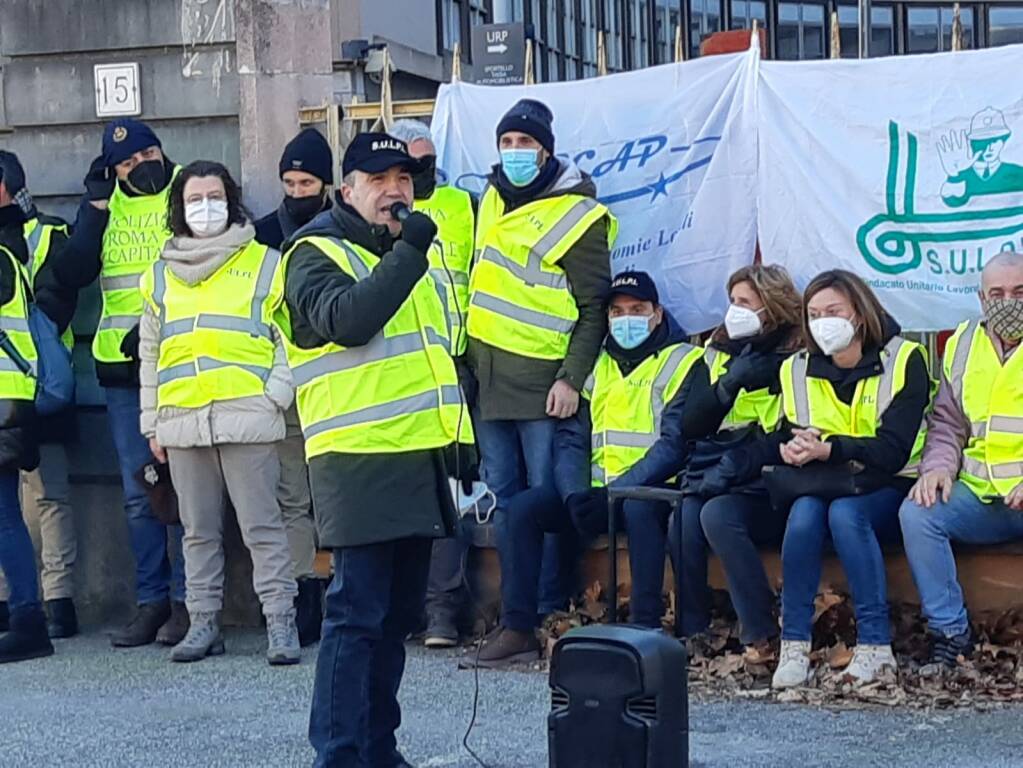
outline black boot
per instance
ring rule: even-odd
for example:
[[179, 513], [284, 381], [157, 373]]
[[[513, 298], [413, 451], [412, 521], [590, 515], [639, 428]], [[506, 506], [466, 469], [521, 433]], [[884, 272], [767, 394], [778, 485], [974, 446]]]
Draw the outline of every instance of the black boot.
[[5, 601], [0, 601], [0, 632], [6, 632], [9, 628], [9, 612], [8, 603]]
[[306, 647], [319, 641], [323, 617], [322, 612], [322, 606], [324, 591], [324, 581], [317, 578], [302, 578], [297, 581], [298, 593], [295, 601], [296, 613], [296, 625], [298, 630], [300, 646]]
[[47, 633], [46, 616], [39, 607], [16, 609], [10, 613], [9, 631], [0, 638], [0, 664], [21, 661], [48, 656], [54, 654], [54, 648]]
[[47, 629], [50, 638], [60, 639], [74, 637], [79, 631], [75, 606], [71, 598], [61, 598], [45, 601], [44, 606], [47, 619]]
[[174, 646], [181, 642], [187, 634], [190, 627], [190, 617], [184, 602], [172, 601], [171, 606], [170, 617], [160, 628], [156, 637], [156, 642], [162, 645]]
[[171, 613], [169, 601], [164, 600], [140, 605], [130, 623], [111, 635], [111, 644], [115, 647], [136, 647], [153, 643], [160, 628], [168, 619]]

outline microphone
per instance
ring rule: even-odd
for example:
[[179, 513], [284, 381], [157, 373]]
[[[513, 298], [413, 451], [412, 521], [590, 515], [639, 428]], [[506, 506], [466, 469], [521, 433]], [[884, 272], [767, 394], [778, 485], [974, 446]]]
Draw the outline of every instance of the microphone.
[[405, 204], [399, 201], [394, 203], [390, 208], [390, 213], [395, 220], [402, 222], [412, 213], [411, 209]]

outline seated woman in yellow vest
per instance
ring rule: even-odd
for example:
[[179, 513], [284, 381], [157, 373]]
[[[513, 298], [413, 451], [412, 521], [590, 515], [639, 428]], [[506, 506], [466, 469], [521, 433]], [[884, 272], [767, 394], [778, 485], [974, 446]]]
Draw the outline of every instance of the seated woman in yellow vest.
[[786, 360], [780, 372], [784, 423], [780, 429], [751, 446], [732, 451], [722, 459], [721, 476], [736, 484], [763, 472], [773, 504], [790, 510], [783, 543], [782, 639], [779, 664], [772, 682], [776, 688], [803, 685], [809, 680], [812, 622], [825, 542], [830, 538], [846, 573], [855, 605], [858, 643], [846, 674], [858, 683], [873, 680], [883, 667], [895, 667], [890, 641], [885, 571], [880, 542], [898, 538], [898, 509], [910, 486], [923, 443], [925, 413], [929, 404], [931, 387], [924, 348], [899, 336], [900, 329], [862, 279], [844, 270], [832, 270], [815, 277], [804, 293], [804, 332], [807, 348]]
[[[607, 531], [607, 486], [659, 484], [678, 475], [685, 465], [688, 441], [716, 431], [721, 414], [704, 414], [689, 405], [696, 396], [710, 391], [709, 373], [702, 360], [703, 349], [687, 344], [687, 335], [660, 302], [653, 280], [644, 272], [622, 272], [612, 282], [608, 301], [609, 333], [592, 374], [587, 381], [577, 414], [558, 423], [554, 443], [554, 484], [526, 490], [508, 502], [508, 559], [502, 559], [502, 630], [481, 649], [480, 664], [488, 667], [537, 657], [538, 645], [533, 633], [536, 623], [544, 533], [575, 534], [586, 542]], [[623, 504], [623, 526], [628, 538], [632, 584], [630, 606], [632, 623], [660, 628], [664, 608], [663, 591], [667, 523], [670, 509], [666, 504], [630, 501]]]
[[[722, 425], [715, 435], [693, 445], [683, 485], [687, 495], [682, 505], [682, 613], [684, 634], [696, 639], [710, 624], [712, 599], [708, 583], [708, 552], [713, 550], [724, 568], [732, 604], [739, 618], [740, 637], [752, 662], [761, 663], [775, 655], [778, 633], [775, 596], [758, 553], [758, 546], [780, 545], [788, 511], [773, 509], [760, 477], [733, 487], [721, 483], [717, 471], [723, 454], [758, 440], [778, 426], [781, 408], [780, 363], [801, 346], [802, 333], [801, 298], [787, 271], [779, 265], [755, 265], [740, 268], [727, 282], [730, 305], [722, 323], [708, 341], [704, 357], [712, 385], [706, 402], [693, 401], [692, 409], [717, 414]], [[679, 552], [679, 542], [671, 541], [669, 553]], [[673, 538], [676, 528], [669, 524], [669, 533]]]
[[299, 662], [299, 645], [293, 605], [297, 592], [286, 535], [276, 495], [280, 469], [276, 445], [285, 435], [284, 413], [293, 400], [293, 386], [279, 334], [270, 317], [283, 289], [279, 253], [254, 241], [254, 229], [240, 201], [240, 192], [224, 165], [200, 160], [186, 167], [171, 184], [168, 219], [173, 235], [141, 283], [146, 308], [140, 327], [141, 428], [158, 462], [169, 462], [182, 520], [189, 632], [171, 651], [174, 661], [193, 661], [225, 652], [218, 618], [223, 605], [224, 556], [223, 547], [224, 501], [230, 499], [253, 564], [253, 583], [267, 620], [269, 664], [290, 664]]

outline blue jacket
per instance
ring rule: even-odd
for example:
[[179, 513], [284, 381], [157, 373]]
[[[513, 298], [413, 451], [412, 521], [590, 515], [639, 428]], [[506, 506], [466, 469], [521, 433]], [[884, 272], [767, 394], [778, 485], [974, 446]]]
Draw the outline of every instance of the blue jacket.
[[[720, 424], [720, 413], [706, 414], [687, 406], [696, 396], [705, 399], [710, 388], [709, 371], [701, 359], [689, 371], [677, 392], [663, 412], [659, 437], [643, 458], [628, 471], [613, 482], [612, 486], [663, 485], [684, 469], [692, 441], [714, 433]], [[557, 426], [554, 441], [554, 469], [556, 489], [564, 501], [571, 494], [587, 491], [591, 485], [591, 439], [592, 425], [588, 401], [584, 399], [574, 417], [560, 421]], [[657, 354], [667, 346], [688, 341], [688, 335], [666, 310], [663, 323], [667, 330], [659, 335], [659, 342], [648, 354]], [[620, 364], [618, 348], [609, 337], [605, 341], [605, 350]]]

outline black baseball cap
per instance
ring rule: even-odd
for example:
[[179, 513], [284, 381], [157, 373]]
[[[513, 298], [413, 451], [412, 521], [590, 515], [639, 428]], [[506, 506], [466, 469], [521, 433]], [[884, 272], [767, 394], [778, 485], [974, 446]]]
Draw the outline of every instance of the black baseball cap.
[[655, 283], [648, 273], [641, 271], [624, 271], [613, 278], [606, 297], [606, 303], [610, 303], [616, 295], [626, 295], [640, 300], [659, 304], [659, 296]]
[[397, 166], [402, 167], [415, 174], [420, 168], [419, 162], [410, 156], [405, 142], [385, 133], [367, 133], [357, 134], [346, 149], [342, 163], [342, 171], [345, 176], [354, 171], [360, 171], [368, 173], [379, 173]]

